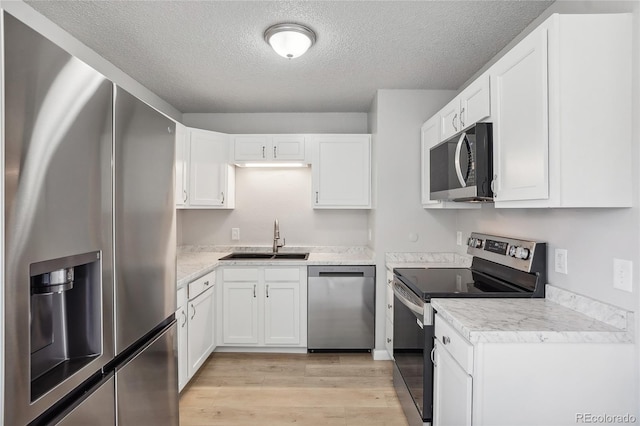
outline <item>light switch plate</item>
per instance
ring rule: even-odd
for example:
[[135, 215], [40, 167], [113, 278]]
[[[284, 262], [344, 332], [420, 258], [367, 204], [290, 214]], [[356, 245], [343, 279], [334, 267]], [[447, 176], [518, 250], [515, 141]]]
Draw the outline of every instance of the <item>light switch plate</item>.
[[231, 231], [231, 239], [234, 240], [240, 240], [240, 232], [239, 228], [232, 228]]
[[613, 258], [613, 284], [614, 288], [632, 293], [632, 286], [633, 266], [632, 261], [628, 260], [619, 259]]
[[554, 260], [555, 268], [555, 272], [563, 274], [568, 274], [568, 251], [565, 249], [555, 249], [555, 255]]

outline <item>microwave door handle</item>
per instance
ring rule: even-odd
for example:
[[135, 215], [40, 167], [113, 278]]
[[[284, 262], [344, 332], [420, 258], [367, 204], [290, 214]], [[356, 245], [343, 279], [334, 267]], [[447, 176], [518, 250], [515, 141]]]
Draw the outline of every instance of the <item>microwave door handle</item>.
[[460, 161], [460, 154], [463, 142], [466, 135], [465, 133], [462, 133], [458, 141], [455, 152], [455, 168], [456, 174], [460, 184], [462, 188], [466, 187], [466, 182], [462, 174], [461, 166]]

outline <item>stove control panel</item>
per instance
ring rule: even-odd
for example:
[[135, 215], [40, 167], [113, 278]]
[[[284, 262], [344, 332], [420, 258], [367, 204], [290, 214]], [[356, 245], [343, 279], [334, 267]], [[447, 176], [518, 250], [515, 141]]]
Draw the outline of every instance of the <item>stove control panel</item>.
[[467, 241], [467, 253], [487, 260], [527, 272], [536, 272], [537, 269], [543, 267], [546, 271], [546, 244], [540, 242], [516, 239], [507, 237], [495, 236], [473, 232]]

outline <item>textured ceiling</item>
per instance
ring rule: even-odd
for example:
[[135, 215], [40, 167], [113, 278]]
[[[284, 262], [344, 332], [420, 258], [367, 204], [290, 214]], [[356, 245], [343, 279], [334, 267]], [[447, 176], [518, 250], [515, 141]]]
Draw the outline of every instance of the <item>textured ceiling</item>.
[[[182, 112], [368, 112], [376, 89], [457, 89], [553, 2], [547, 1], [110, 1], [27, 1], [27, 3]], [[264, 29], [279, 22], [299, 22], [311, 28], [317, 33], [317, 42], [303, 57], [288, 60], [276, 55], [263, 39]]]

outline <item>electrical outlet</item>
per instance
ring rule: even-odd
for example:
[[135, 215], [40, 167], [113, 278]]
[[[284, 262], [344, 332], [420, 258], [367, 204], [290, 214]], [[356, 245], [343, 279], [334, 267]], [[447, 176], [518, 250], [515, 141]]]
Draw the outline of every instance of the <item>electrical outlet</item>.
[[240, 232], [239, 228], [232, 228], [231, 231], [231, 239], [234, 240], [240, 240]]
[[555, 272], [563, 274], [568, 274], [568, 251], [565, 249], [555, 249]]
[[614, 288], [628, 292], [632, 292], [632, 282], [633, 268], [632, 261], [613, 258], [613, 284]]
[[458, 246], [462, 246], [462, 233], [461, 231], [457, 231], [456, 234], [456, 243]]

